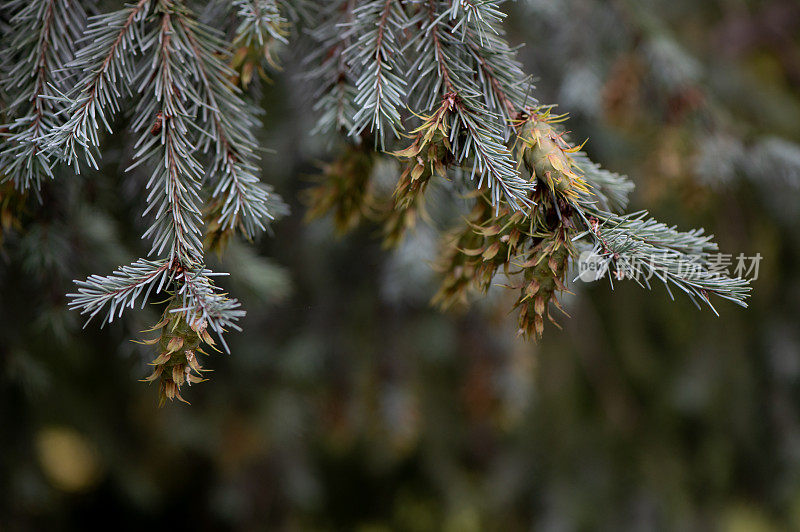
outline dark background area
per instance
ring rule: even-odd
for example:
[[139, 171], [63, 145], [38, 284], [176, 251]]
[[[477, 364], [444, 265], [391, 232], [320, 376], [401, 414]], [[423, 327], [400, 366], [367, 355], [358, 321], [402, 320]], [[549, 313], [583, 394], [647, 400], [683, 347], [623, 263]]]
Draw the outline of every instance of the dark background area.
[[[185, 391], [191, 406], [172, 404], [158, 410], [155, 389], [136, 380], [146, 377], [151, 348], [130, 342], [159, 319], [158, 304], [130, 313], [101, 330], [65, 308], [73, 279], [109, 271], [144, 254], [141, 180], [123, 172], [129, 158], [120, 135], [106, 141], [100, 173], [62, 176], [45, 189], [42, 206], [30, 201], [22, 209], [0, 198], [5, 228], [0, 246], [0, 530], [74, 530], [101, 519], [113, 529], [285, 530], [719, 530], [740, 532], [800, 529], [800, 92], [800, 4], [790, 1], [698, 0], [529, 0], [509, 4], [508, 30], [535, 82], [534, 97], [572, 115], [567, 127], [598, 163], [630, 176], [637, 185], [631, 204], [683, 229], [700, 226], [715, 234], [724, 253], [763, 256], [748, 310], [718, 302], [719, 318], [656, 285], [651, 293], [631, 283], [573, 285], [559, 329], [550, 325], [539, 345], [516, 339], [513, 292], [499, 288], [464, 313], [444, 314], [428, 306], [438, 279], [432, 267], [442, 223], [420, 226], [396, 252], [382, 251], [378, 227], [367, 226], [338, 239], [328, 219], [304, 224], [301, 192], [338, 148], [308, 134], [315, 121], [307, 101], [297, 92], [300, 62], [289, 49], [281, 56], [286, 69], [263, 87], [264, 131], [263, 177], [289, 202], [293, 212], [254, 246], [234, 242], [220, 263], [232, 275], [221, 282], [248, 310], [241, 333], [228, 334], [232, 354], [207, 358], [212, 380]], [[447, 211], [449, 198], [437, 195], [437, 208]]]

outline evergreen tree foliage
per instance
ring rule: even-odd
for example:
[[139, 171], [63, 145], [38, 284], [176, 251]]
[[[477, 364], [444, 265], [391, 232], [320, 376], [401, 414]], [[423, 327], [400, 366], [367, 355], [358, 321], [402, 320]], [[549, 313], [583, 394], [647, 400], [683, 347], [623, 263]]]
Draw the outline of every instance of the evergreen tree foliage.
[[[243, 530], [800, 530], [800, 332], [796, 326], [800, 310], [800, 85], [795, 52], [800, 46], [800, 5], [791, 0], [647, 0], [520, 0], [501, 4], [507, 38], [536, 86], [524, 80], [523, 103], [540, 109], [531, 129], [569, 130], [562, 140], [581, 151], [564, 154], [579, 166], [595, 207], [574, 230], [576, 253], [603, 254], [592, 232], [592, 217], [606, 246], [620, 249], [612, 226], [645, 207], [668, 226], [712, 228], [722, 253], [710, 251], [710, 264], [738, 276], [738, 256], [764, 255], [746, 310], [708, 293], [721, 318], [692, 306], [684, 291], [669, 281], [676, 303], [653, 274], [650, 292], [610, 271], [613, 284], [573, 282], [576, 276], [549, 276], [525, 302], [523, 289], [548, 272], [550, 257], [517, 273], [528, 259], [550, 253], [531, 238], [507, 274], [501, 262], [485, 296], [480, 281], [526, 224], [515, 222], [494, 235], [494, 218], [510, 221], [516, 211], [502, 203], [498, 211], [449, 155], [443, 178], [426, 164], [421, 178], [410, 180], [412, 158], [394, 155], [415, 143], [418, 127], [440, 107], [403, 103], [400, 137], [386, 127], [383, 150], [368, 129], [351, 136], [355, 79], [341, 53], [355, 37], [346, 35], [351, 11], [337, 9], [339, 2], [187, 2], [198, 20], [219, 30], [230, 47], [230, 79], [259, 111], [257, 174], [286, 200], [293, 212], [251, 243], [226, 231], [207, 239], [213, 212], [203, 208], [204, 260], [217, 285], [241, 302], [243, 332], [224, 335], [233, 357], [203, 356], [213, 346], [176, 310], [183, 302], [153, 285], [143, 309], [144, 286], [133, 309], [101, 328], [109, 302], [83, 330], [86, 316], [68, 308], [75, 279], [112, 275], [123, 264], [134, 277], [165, 257], [148, 256], [146, 184], [153, 170], [146, 162], [127, 173], [138, 136], [129, 129], [138, 95], [123, 92], [109, 134], [101, 125], [99, 170], [80, 159], [81, 173], [53, 159], [53, 177], [21, 194], [11, 178], [0, 187], [0, 528], [11, 530], [81, 530], [109, 512], [123, 527]], [[279, 19], [262, 10], [263, 45], [238, 38], [240, 5], [276, 5]], [[563, 332], [543, 321], [544, 337], [535, 343], [516, 336], [523, 307], [535, 337], [537, 298], [546, 299]], [[643, 219], [642, 235], [654, 230], [670, 248], [692, 257], [707, 235], [672, 236]], [[84, 6], [89, 16], [123, 9], [123, 0], [101, 0]], [[156, 410], [155, 393], [163, 386], [163, 399], [191, 400], [193, 407]], [[518, 141], [512, 127], [506, 145], [514, 156], [542, 148]], [[204, 167], [201, 201], [210, 199], [209, 154], [194, 154]], [[13, 13], [0, 9], [0, 40], [11, 38]], [[343, 124], [312, 136], [324, 110]], [[74, 80], [57, 86], [56, 98], [76, 88]], [[588, 158], [630, 176], [631, 181], [589, 162]], [[572, 318], [558, 317], [553, 295]], [[430, 142], [447, 155], [437, 132]], [[9, 92], [3, 75], [2, 114]], [[395, 35], [407, 43], [415, 28]], [[549, 112], [535, 101], [560, 104]], [[404, 66], [416, 57], [405, 47]], [[52, 100], [56, 113], [69, 102]], [[397, 199], [392, 194], [408, 169]]]
[[[308, 193], [310, 217], [333, 213], [340, 230], [350, 229], [366, 218], [382, 223], [386, 246], [395, 247], [426, 213], [425, 200], [432, 185], [448, 187], [454, 197], [466, 191], [471, 211], [445, 244], [439, 266], [445, 280], [434, 300], [444, 307], [468, 302], [470, 291], [485, 292], [498, 281], [516, 289], [519, 333], [541, 338], [551, 305], [559, 308], [558, 294], [568, 290], [568, 274], [582, 251], [592, 250], [610, 280], [632, 277], [646, 287], [652, 278], [686, 293], [693, 301], [710, 305], [714, 295], [744, 306], [749, 291], [748, 280], [710, 271], [709, 257], [718, 247], [700, 230], [682, 232], [642, 213], [623, 213], [632, 182], [595, 164], [564, 128], [566, 117], [537, 102], [535, 90], [505, 36], [503, 2], [496, 0], [333, 0], [315, 3], [259, 0], [202, 3], [183, 0], [140, 0], [116, 8], [78, 0], [13, 1], [2, 3], [3, 20], [13, 29], [3, 34], [2, 113], [6, 139], [0, 155], [0, 171], [17, 194], [38, 193], [50, 178], [68, 179], [101, 166], [104, 141], [111, 135], [124, 135], [131, 162], [125, 170], [139, 176], [149, 253], [107, 276], [91, 275], [70, 296], [70, 307], [105, 324], [159, 294], [168, 298], [153, 377], [161, 380], [161, 398], [181, 398], [179, 387], [189, 381], [198, 341], [214, 344], [206, 330], [213, 331], [227, 350], [223, 334], [244, 315], [238, 301], [217, 287], [207, 263], [208, 250], [222, 253], [234, 233], [253, 241], [287, 210], [281, 200], [260, 178], [255, 73], [276, 69], [275, 49], [294, 42], [312, 49], [305, 59], [304, 83], [312, 84], [317, 132], [345, 146], [339, 159], [326, 167], [323, 182]], [[381, 194], [372, 180], [371, 167], [393, 156], [402, 165], [393, 194]], [[653, 48], [658, 58], [670, 60], [669, 50]]]

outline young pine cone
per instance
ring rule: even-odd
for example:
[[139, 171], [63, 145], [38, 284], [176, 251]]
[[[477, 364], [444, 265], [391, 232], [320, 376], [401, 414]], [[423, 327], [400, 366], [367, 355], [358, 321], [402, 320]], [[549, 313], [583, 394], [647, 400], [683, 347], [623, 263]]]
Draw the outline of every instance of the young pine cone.
[[161, 336], [141, 343], [158, 346], [159, 354], [150, 364], [154, 366], [152, 374], [143, 380], [147, 382], [159, 381], [159, 406], [163, 406], [167, 399], [171, 400], [176, 399], [188, 403], [181, 395], [180, 390], [185, 383], [189, 385], [205, 381], [200, 375], [204, 371], [198, 360], [198, 355], [207, 355], [200, 346], [205, 343], [213, 347], [215, 343], [207, 331], [205, 321], [199, 320], [187, 321], [186, 313], [182, 311], [173, 311], [181, 307], [179, 300], [174, 299], [165, 311], [162, 320], [150, 330], [161, 330]]
[[393, 204], [384, 225], [384, 241], [386, 247], [394, 247], [401, 241], [406, 230], [413, 228], [418, 218], [422, 214], [424, 194], [428, 184], [433, 176], [446, 177], [446, 168], [455, 161], [449, 141], [449, 117], [453, 104], [452, 98], [446, 97], [438, 109], [431, 115], [423, 118], [422, 126], [413, 131], [415, 135], [414, 142], [408, 147], [393, 154], [404, 162], [404, 168], [393, 195]]
[[568, 200], [577, 199], [581, 193], [589, 193], [581, 171], [570, 154], [580, 151], [580, 146], [573, 146], [563, 139], [563, 133], [557, 132], [553, 125], [564, 120], [564, 116], [551, 116], [548, 111], [542, 114], [534, 112], [525, 120], [518, 124], [518, 141], [514, 150], [520, 172], [529, 179], [537, 179], [558, 195]]
[[556, 292], [566, 291], [566, 287], [564, 282], [571, 250], [569, 240], [565, 238], [564, 230], [558, 230], [544, 239], [529, 253], [527, 261], [521, 265], [523, 269], [523, 281], [519, 298], [514, 306], [519, 309], [519, 333], [528, 337], [541, 338], [544, 330], [544, 319], [545, 315], [558, 327], [549, 312], [549, 303], [553, 303], [560, 311], [565, 312], [558, 301]]
[[466, 306], [468, 302], [467, 295], [475, 280], [476, 270], [480, 258], [463, 252], [464, 250], [475, 249], [482, 245], [484, 238], [474, 230], [474, 226], [482, 226], [488, 220], [492, 218], [492, 207], [487, 203], [479, 199], [469, 215], [463, 228], [449, 235], [444, 243], [442, 256], [436, 269], [444, 275], [441, 285], [431, 302], [444, 310], [459, 306]]
[[355, 228], [364, 218], [372, 216], [377, 207], [370, 180], [375, 162], [375, 155], [359, 147], [348, 147], [337, 160], [322, 166], [323, 172], [318, 185], [304, 191], [304, 200], [308, 207], [306, 222], [331, 214], [337, 231], [343, 234]]

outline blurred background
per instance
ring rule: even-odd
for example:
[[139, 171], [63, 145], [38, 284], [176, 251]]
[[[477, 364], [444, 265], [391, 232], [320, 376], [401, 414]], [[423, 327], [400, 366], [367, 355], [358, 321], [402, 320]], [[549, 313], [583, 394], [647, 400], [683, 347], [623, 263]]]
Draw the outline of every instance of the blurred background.
[[631, 283], [574, 285], [560, 330], [550, 325], [539, 345], [516, 340], [515, 316], [507, 314], [516, 294], [499, 288], [464, 313], [443, 314], [428, 306], [437, 284], [434, 261], [445, 215], [419, 227], [396, 252], [382, 251], [379, 228], [367, 226], [338, 239], [329, 219], [304, 224], [301, 195], [338, 147], [307, 134], [314, 124], [307, 100], [295, 90], [302, 66], [289, 49], [281, 55], [286, 70], [263, 88], [265, 174], [293, 210], [254, 246], [235, 242], [214, 268], [232, 272], [222, 283], [248, 310], [241, 333], [228, 334], [232, 355], [210, 356], [211, 381], [186, 391], [191, 405], [173, 404], [157, 409], [157, 390], [141, 382], [153, 353], [131, 341], [159, 319], [159, 308], [152, 304], [101, 330], [65, 309], [73, 279], [110, 271], [143, 255], [140, 179], [124, 174], [129, 157], [119, 136], [106, 144], [102, 172], [54, 181], [44, 194], [43, 205], [17, 205], [5, 190], [0, 199], [0, 530], [73, 530], [100, 518], [119, 530], [156, 526], [202, 530], [543, 530], [716, 530], [742, 532], [800, 529], [800, 161], [800, 3], [790, 0], [522, 0], [508, 4], [510, 37], [536, 81], [535, 97], [572, 115], [567, 127], [599, 164], [632, 177], [637, 186], [631, 204], [683, 229], [701, 226], [714, 233], [725, 254], [763, 255], [749, 310], [719, 302], [720, 318], [680, 297], [673, 303], [662, 286], [648, 292]]

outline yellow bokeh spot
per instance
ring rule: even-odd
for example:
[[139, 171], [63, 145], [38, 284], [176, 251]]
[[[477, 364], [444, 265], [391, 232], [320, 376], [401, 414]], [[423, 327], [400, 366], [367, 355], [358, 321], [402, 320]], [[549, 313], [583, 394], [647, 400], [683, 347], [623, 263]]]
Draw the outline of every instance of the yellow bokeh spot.
[[66, 427], [47, 427], [40, 430], [36, 436], [36, 449], [39, 462], [43, 472], [50, 483], [56, 488], [62, 491], [71, 493], [84, 491], [95, 485], [101, 477], [101, 466], [98, 453], [94, 445], [76, 430]]

